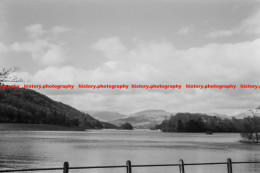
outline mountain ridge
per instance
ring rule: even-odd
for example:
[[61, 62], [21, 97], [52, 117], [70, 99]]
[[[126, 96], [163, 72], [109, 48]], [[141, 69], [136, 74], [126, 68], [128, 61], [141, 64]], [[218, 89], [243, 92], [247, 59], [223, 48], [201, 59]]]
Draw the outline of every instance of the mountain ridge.
[[[126, 117], [121, 118], [110, 121], [107, 121], [110, 123], [119, 126], [125, 123], [130, 123], [136, 128], [151, 128], [158, 124], [160, 124], [163, 120], [168, 119], [169, 119], [171, 115], [173, 116], [179, 113], [186, 113], [184, 112], [173, 112], [173, 113], [165, 111], [166, 110], [149, 109], [147, 110], [141, 111], [131, 114], [130, 114]], [[193, 113], [212, 117], [216, 117], [222, 119], [222, 120], [236, 118], [236, 116], [229, 116], [225, 114], [223, 114], [212, 112], [214, 113]]]
[[128, 115], [121, 114], [117, 112], [111, 111], [84, 111], [84, 112], [89, 114], [93, 117], [101, 121], [105, 121], [106, 122], [117, 119], [126, 117]]
[[130, 114], [129, 116], [111, 121], [108, 122], [110, 123], [119, 126], [125, 123], [130, 123], [136, 128], [151, 128], [155, 126], [157, 124], [161, 122], [165, 119], [169, 117], [172, 113], [164, 111], [165, 110], [157, 110], [151, 109], [153, 110], [146, 110], [134, 113], [135, 114]]

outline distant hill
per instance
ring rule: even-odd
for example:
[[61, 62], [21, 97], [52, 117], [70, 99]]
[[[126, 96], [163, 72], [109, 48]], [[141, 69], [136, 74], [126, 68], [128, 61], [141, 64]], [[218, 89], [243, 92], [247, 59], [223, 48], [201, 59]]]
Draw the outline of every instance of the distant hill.
[[33, 90], [20, 88], [21, 89], [0, 89], [0, 123], [12, 123], [35, 124], [47, 124], [58, 125], [68, 127], [81, 127], [82, 129], [93, 128], [97, 129], [104, 128], [115, 128], [115, 126], [108, 123], [105, 123], [95, 119], [88, 114], [83, 113], [72, 107], [68, 105], [53, 100], [44, 95], [37, 92]]
[[232, 117], [224, 114], [214, 113], [206, 113], [205, 115], [211, 116], [215, 117], [213, 116], [223, 119], [231, 119]]
[[115, 112], [105, 111], [84, 111], [89, 114], [93, 117], [101, 121], [105, 121], [106, 122], [111, 121], [113, 120], [122, 118], [128, 116], [126, 115]]
[[111, 121], [108, 122], [110, 123], [119, 126], [123, 124], [128, 123], [132, 124], [135, 128], [151, 128], [160, 123], [164, 120], [168, 118], [172, 113], [164, 111], [165, 110], [147, 110], [143, 111], [132, 114], [127, 117], [118, 119]]
[[[170, 118], [171, 115], [175, 115], [178, 113], [173, 113], [167, 112], [163, 110], [147, 110], [139, 112], [130, 115], [126, 117], [117, 119], [115, 120], [109, 121], [109, 123], [119, 126], [125, 123], [130, 123], [136, 128], [152, 128], [161, 123], [165, 120]], [[222, 120], [226, 119], [230, 119], [233, 118], [224, 114], [212, 113], [199, 113], [199, 118], [200, 116], [205, 117], [214, 117]], [[188, 117], [183, 117], [181, 118], [185, 119]]]

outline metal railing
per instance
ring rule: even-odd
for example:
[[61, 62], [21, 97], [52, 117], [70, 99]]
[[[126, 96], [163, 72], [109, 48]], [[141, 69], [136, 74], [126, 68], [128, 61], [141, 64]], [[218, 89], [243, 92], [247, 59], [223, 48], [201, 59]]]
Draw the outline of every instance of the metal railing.
[[260, 164], [260, 161], [252, 162], [231, 162], [233, 161], [229, 158], [228, 157], [227, 162], [221, 162], [201, 163], [183, 163], [185, 162], [181, 159], [180, 159], [178, 164], [163, 164], [143, 165], [132, 165], [130, 160], [126, 161], [126, 165], [122, 165], [106, 166], [96, 166], [76, 167], [70, 167], [68, 162], [64, 162], [64, 163], [63, 167], [49, 168], [41, 168], [29, 169], [9, 170], [0, 170], [0, 172], [19, 172], [38, 171], [45, 171], [60, 170], [64, 172], [62, 173], [69, 173], [69, 170], [89, 169], [99, 169], [118, 168], [126, 168], [126, 173], [132, 173], [132, 168], [149, 167], [179, 167], [179, 173], [185, 173], [185, 166], [205, 165], [227, 165], [227, 173], [233, 173], [232, 166], [234, 164], [250, 164], [255, 163]]

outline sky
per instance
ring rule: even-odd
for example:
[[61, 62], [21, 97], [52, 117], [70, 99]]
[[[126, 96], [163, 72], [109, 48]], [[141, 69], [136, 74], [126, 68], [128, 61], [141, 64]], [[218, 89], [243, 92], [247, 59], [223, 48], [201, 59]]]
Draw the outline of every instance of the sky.
[[[240, 84], [260, 84], [260, 0], [130, 0], [54, 0], [0, 0], [0, 67], [7, 67], [17, 66], [21, 69], [18, 73], [23, 79], [25, 83], [34, 84], [67, 84], [76, 85], [74, 90], [56, 89], [36, 90], [55, 100], [72, 106], [82, 111], [113, 111], [125, 114], [129, 114], [148, 109], [158, 109], [173, 112], [185, 112], [220, 113], [232, 115], [260, 106], [260, 90], [239, 88]], [[142, 89], [77, 89], [78, 84], [182, 84], [182, 89], [154, 89], [150, 90]], [[237, 85], [236, 89], [186, 89], [185, 84], [230, 84]]]

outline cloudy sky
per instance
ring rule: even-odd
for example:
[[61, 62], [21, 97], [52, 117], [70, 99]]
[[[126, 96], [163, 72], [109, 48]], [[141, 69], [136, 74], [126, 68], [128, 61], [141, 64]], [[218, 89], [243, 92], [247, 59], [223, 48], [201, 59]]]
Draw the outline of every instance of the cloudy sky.
[[[5, 67], [17, 66], [21, 68], [19, 72], [28, 83], [37, 84], [177, 84], [260, 84], [260, 1], [254, 0], [133, 0], [54, 0], [1, 0], [0, 5], [0, 66]], [[44, 90], [37, 90], [58, 101], [62, 101], [83, 111], [89, 110], [93, 111], [102, 110], [115, 111], [127, 114], [148, 109], [162, 109], [172, 112], [212, 112], [234, 114], [260, 105], [260, 90], [244, 89], [226, 90], [212, 89], [203, 90], [197, 89], [186, 89], [184, 87], [180, 90], [162, 89], [146, 90], [142, 89], [114, 90], [109, 89], [95, 90], [90, 89], [58, 90], [54, 89]]]

